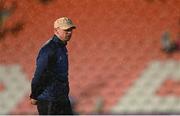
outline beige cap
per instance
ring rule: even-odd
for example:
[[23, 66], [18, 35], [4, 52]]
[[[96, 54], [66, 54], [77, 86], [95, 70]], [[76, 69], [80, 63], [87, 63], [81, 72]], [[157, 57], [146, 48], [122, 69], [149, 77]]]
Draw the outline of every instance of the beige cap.
[[58, 27], [64, 30], [71, 28], [76, 28], [76, 27], [70, 19], [66, 17], [62, 17], [58, 19], [54, 22], [54, 28], [58, 28]]

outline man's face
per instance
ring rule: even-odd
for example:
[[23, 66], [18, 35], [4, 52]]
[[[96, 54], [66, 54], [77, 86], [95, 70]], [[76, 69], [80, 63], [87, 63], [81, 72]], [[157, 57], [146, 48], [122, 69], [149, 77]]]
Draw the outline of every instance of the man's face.
[[70, 40], [72, 35], [73, 28], [70, 28], [66, 30], [62, 30], [61, 28], [57, 28], [56, 30], [55, 28], [56, 33], [61, 39], [61, 40], [66, 42]]

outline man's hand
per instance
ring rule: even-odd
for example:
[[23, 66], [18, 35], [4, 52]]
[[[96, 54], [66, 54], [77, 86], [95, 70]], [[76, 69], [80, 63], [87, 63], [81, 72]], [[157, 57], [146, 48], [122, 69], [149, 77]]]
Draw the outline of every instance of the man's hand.
[[31, 104], [33, 105], [37, 105], [37, 100], [33, 99], [30, 99]]

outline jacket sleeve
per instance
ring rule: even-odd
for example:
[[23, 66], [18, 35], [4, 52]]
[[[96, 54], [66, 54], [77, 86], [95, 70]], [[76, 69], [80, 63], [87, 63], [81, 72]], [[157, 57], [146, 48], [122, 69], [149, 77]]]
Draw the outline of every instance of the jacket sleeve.
[[42, 85], [41, 84], [42, 82], [41, 81], [42, 75], [47, 67], [49, 58], [49, 55], [50, 49], [49, 49], [46, 47], [42, 48], [41, 49], [36, 60], [36, 67], [35, 71], [34, 76], [31, 83], [31, 93], [30, 98], [37, 99], [38, 96], [40, 91], [39, 89]]

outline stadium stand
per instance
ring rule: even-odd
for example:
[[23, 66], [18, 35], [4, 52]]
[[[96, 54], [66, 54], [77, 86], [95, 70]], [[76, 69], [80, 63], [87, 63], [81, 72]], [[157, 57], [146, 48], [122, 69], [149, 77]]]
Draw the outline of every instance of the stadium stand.
[[33, 76], [35, 65], [35, 59], [39, 49], [48, 38], [50, 38], [53, 32], [53, 23], [55, 19], [62, 16], [66, 16], [71, 18], [78, 27], [74, 32], [71, 42], [68, 44], [70, 65], [70, 86], [71, 88], [70, 95], [77, 99], [75, 110], [80, 114], [94, 114], [96, 103], [99, 97], [103, 99], [103, 106], [102, 114], [179, 114], [180, 104], [180, 88], [179, 84], [180, 80], [180, 53], [176, 52], [167, 54], [161, 50], [161, 37], [164, 32], [169, 32], [172, 39], [175, 39], [180, 29], [178, 22], [180, 18], [180, 0], [89, 0], [28, 0], [24, 0], [20, 2], [16, 0], [8, 1], [3, 1], [3, 8], [0, 4], [0, 20], [2, 17], [2, 12], [6, 9], [10, 9], [13, 3], [16, 2], [16, 6], [3, 23], [0, 28], [0, 114], [37, 114], [36, 107], [31, 105], [29, 101], [30, 87], [30, 82]]

